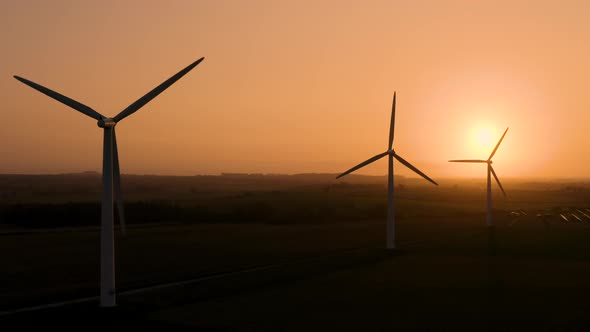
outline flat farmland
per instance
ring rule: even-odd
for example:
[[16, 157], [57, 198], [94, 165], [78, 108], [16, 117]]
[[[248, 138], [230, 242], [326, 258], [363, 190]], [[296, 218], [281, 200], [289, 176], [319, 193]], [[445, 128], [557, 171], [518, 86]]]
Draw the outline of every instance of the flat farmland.
[[[72, 219], [64, 224], [38, 226], [39, 221], [22, 223], [6, 218], [0, 238], [3, 271], [0, 275], [0, 324], [29, 327], [78, 325], [68, 316], [96, 322], [97, 327], [137, 327], [215, 331], [435, 330], [554, 331], [581, 331], [590, 329], [588, 303], [590, 272], [590, 224], [582, 218], [581, 222], [564, 222], [558, 215], [588, 208], [587, 191], [566, 189], [572, 184], [516, 184], [507, 199], [494, 195], [496, 228], [492, 234], [485, 225], [483, 190], [471, 182], [439, 189], [410, 184], [397, 190], [398, 250], [385, 251], [384, 187], [372, 184], [329, 184], [294, 186], [275, 184], [263, 190], [244, 190], [245, 183], [214, 192], [176, 194], [174, 201], [146, 200], [131, 191], [128, 235], [117, 233], [116, 248], [118, 307], [107, 310], [97, 308], [99, 288], [99, 228], [85, 222], [76, 223], [74, 210], [87, 201], [75, 203], [58, 195], [41, 203], [32, 196], [3, 205], [5, 216], [13, 217], [22, 212], [55, 213]], [[147, 212], [160, 208], [185, 211], [167, 220], [137, 218]], [[85, 301], [17, 313], [13, 310], [78, 299]], [[207, 202], [208, 212], [192, 208], [201, 200]], [[219, 220], [225, 210], [229, 220]]]

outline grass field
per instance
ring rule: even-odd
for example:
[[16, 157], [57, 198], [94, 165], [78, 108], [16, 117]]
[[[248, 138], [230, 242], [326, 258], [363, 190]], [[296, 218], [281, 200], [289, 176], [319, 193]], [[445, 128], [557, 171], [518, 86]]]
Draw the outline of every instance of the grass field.
[[[100, 321], [105, 327], [121, 326], [214, 331], [320, 331], [333, 330], [356, 331], [424, 330], [445, 331], [522, 331], [582, 331], [590, 329], [588, 298], [590, 287], [590, 226], [587, 222], [565, 223], [555, 216], [543, 222], [535, 213], [588, 207], [588, 192], [561, 190], [568, 185], [522, 186], [512, 190], [506, 199], [495, 197], [495, 250], [491, 251], [485, 221], [483, 191], [475, 185], [462, 184], [460, 188], [437, 188], [409, 186], [397, 192], [398, 239], [401, 249], [393, 252], [383, 250], [385, 238], [383, 187], [373, 184], [327, 185], [280, 185], [268, 190], [251, 191], [238, 186], [229, 192], [221, 191], [207, 199], [220, 206], [214, 211], [231, 210], [238, 206], [273, 206], [273, 215], [256, 220], [257, 208], [241, 214], [251, 218], [223, 222], [202, 220], [143, 223], [138, 219], [132, 221], [126, 237], [117, 236], [117, 279], [119, 307], [112, 311], [97, 310], [95, 301], [52, 309], [0, 317], [0, 326], [67, 326], [73, 317]], [[10, 224], [0, 236], [3, 268], [0, 278], [0, 311], [77, 298], [98, 295], [99, 259], [98, 227], [34, 228]], [[191, 283], [135, 293], [129, 291], [143, 287], [195, 278], [202, 278]], [[509, 213], [513, 209], [525, 209], [528, 215], [512, 219]], [[190, 206], [190, 201], [183, 198], [177, 207]], [[337, 220], [343, 212], [353, 213], [343, 220]], [[51, 204], [61, 204], [57, 195]], [[17, 204], [39, 204], [24, 200]]]

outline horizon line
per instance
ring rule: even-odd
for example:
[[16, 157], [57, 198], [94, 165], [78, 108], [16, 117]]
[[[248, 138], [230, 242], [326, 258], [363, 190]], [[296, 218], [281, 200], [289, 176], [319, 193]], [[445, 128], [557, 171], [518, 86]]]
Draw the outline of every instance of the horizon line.
[[[183, 174], [165, 174], [143, 173], [122, 173], [122, 175], [133, 176], [173, 177], [199, 177], [246, 176], [329, 176], [333, 176], [335, 181], [346, 182], [345, 180], [335, 178], [340, 173], [336, 172], [332, 173], [328, 172], [306, 172], [300, 173], [246, 172], [222, 172], [214, 174], [193, 174], [189, 175]], [[78, 171], [80, 172], [30, 173], [0, 173], [0, 176], [53, 176], [92, 175], [101, 176], [101, 172], [97, 171]], [[585, 180], [590, 181], [590, 176], [504, 176], [503, 179], [540, 180]], [[472, 179], [481, 179], [477, 176], [443, 176], [436, 179], [461, 179], [465, 180]], [[350, 174], [359, 177], [372, 177], [376, 178], [389, 176], [386, 174], [379, 175], [371, 174]], [[410, 179], [423, 179], [417, 176], [395, 175], [395, 177]]]

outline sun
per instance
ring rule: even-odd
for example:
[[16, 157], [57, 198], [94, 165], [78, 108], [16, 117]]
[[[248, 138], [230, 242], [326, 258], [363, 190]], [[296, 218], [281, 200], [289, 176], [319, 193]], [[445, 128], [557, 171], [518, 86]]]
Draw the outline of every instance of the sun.
[[482, 148], [488, 147], [492, 142], [492, 135], [491, 130], [488, 129], [490, 128], [480, 128], [476, 133], [476, 143]]
[[469, 141], [473, 152], [484, 157], [492, 151], [494, 142], [494, 131], [492, 126], [484, 125], [473, 127], [472, 131], [469, 136]]

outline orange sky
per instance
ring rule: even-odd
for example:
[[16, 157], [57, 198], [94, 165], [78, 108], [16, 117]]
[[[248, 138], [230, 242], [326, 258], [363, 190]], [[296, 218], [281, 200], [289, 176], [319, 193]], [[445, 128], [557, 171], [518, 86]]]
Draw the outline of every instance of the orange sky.
[[[106, 115], [113, 116], [152, 88], [202, 55], [205, 61], [137, 113], [117, 125], [122, 173], [193, 175], [229, 172], [281, 173], [341, 172], [386, 149], [392, 93], [398, 91], [395, 150], [434, 179], [449, 176], [485, 176], [485, 166], [449, 164], [448, 158], [486, 158], [507, 125], [510, 129], [494, 160], [499, 177], [590, 177], [590, 103], [587, 92], [590, 80], [590, 1], [392, 1], [197, 1], [9, 1], [0, 2], [0, 38], [2, 55], [0, 69], [0, 110], [4, 124], [0, 133], [0, 173], [59, 173], [101, 169], [102, 134], [95, 121], [47, 97], [11, 78], [15, 74], [33, 80], [90, 106]], [[386, 161], [380, 161], [358, 172], [364, 174], [386, 174]], [[484, 130], [490, 132], [491, 142], [478, 141]], [[396, 163], [396, 174], [410, 175], [404, 167]]]

